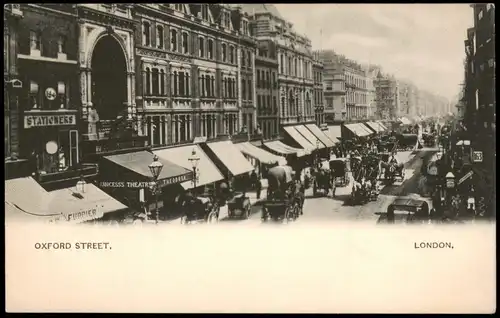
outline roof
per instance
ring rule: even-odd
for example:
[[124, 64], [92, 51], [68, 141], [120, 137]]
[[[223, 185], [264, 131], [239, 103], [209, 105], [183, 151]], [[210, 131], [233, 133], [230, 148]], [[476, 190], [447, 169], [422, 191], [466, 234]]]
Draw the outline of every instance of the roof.
[[243, 4], [242, 9], [251, 15], [261, 13], [269, 13], [276, 17], [280, 19], [285, 20], [281, 15], [275, 5], [271, 4]]

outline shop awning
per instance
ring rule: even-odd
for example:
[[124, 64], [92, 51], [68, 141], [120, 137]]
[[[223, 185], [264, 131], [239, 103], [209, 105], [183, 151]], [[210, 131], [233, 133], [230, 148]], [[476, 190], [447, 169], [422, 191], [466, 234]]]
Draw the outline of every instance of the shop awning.
[[362, 123], [357, 123], [358, 127], [360, 127], [360, 129], [364, 130], [367, 135], [371, 135], [375, 133], [372, 130]]
[[383, 131], [383, 129], [375, 122], [366, 122], [365, 125], [366, 125], [370, 128], [375, 132], [378, 133]]
[[384, 131], [388, 130], [387, 126], [386, 126], [380, 121], [376, 121], [377, 124], [383, 129], [384, 129]]
[[84, 193], [76, 193], [76, 186], [74, 187], [62, 189], [49, 192], [52, 199], [50, 202], [48, 207], [50, 211], [56, 211], [61, 214], [53, 219], [56, 222], [80, 223], [96, 219], [102, 218], [105, 214], [122, 210], [129, 208], [110, 196], [93, 184], [86, 183]]
[[336, 144], [339, 142], [339, 138], [341, 138], [341, 127], [339, 126], [328, 126], [328, 130], [325, 132], [327, 133], [329, 138]]
[[400, 119], [399, 117], [399, 121], [404, 125], [411, 125], [412, 123], [409, 119], [405, 117], [401, 117]]
[[[140, 180], [129, 180], [132, 181], [149, 181], [152, 177], [149, 167], [149, 164], [153, 162], [154, 154], [147, 151], [140, 151], [138, 152], [128, 153], [103, 157], [104, 158], [137, 174]], [[192, 180], [192, 171], [170, 161], [172, 158], [158, 155], [160, 162], [164, 165], [158, 178], [158, 180], [160, 187]]]
[[236, 144], [235, 145], [241, 152], [247, 155], [256, 159], [262, 163], [267, 164], [271, 164], [286, 165], [286, 160], [284, 157], [275, 155], [265, 150], [255, 146], [249, 142], [245, 142]]
[[274, 141], [265, 142], [264, 145], [266, 147], [272, 151], [278, 154], [283, 155], [288, 155], [295, 154], [299, 157], [306, 156], [304, 155], [311, 154], [306, 151], [307, 150], [292, 147], [285, 144], [278, 140]]
[[304, 149], [309, 152], [315, 151], [316, 147], [314, 144], [314, 146], [301, 135], [295, 128], [295, 126], [285, 126], [284, 129], [292, 139], [296, 142]]
[[315, 135], [315, 137], [321, 141], [327, 148], [333, 147], [335, 144], [335, 142], [330, 139], [316, 124], [307, 124], [306, 127], [311, 133]]
[[343, 125], [356, 136], [360, 137], [364, 137], [369, 135], [369, 133], [363, 128], [358, 124], [346, 124], [348, 125]]
[[[187, 146], [183, 146], [153, 151], [159, 158], [165, 158], [178, 165], [187, 169], [192, 170], [192, 163], [188, 160], [191, 156], [194, 149], [200, 159], [197, 167], [199, 171], [197, 183], [197, 186], [201, 186], [216, 182], [225, 179], [215, 165], [204, 152], [199, 145], [191, 145]], [[193, 188], [194, 184], [192, 181], [186, 181], [181, 184], [185, 190]]]
[[6, 221], [12, 221], [16, 222], [21, 221], [48, 221], [58, 214], [48, 208], [49, 204], [52, 199], [48, 192], [31, 177], [25, 177], [5, 181], [5, 196], [4, 200], [5, 204], [5, 217]]
[[207, 145], [222, 162], [233, 176], [237, 176], [254, 170], [254, 168], [250, 162], [246, 159], [238, 148], [230, 141], [221, 141], [217, 142], [207, 143]]
[[317, 149], [323, 149], [326, 147], [324, 143], [311, 132], [306, 126], [302, 125], [296, 125], [298, 126], [294, 126], [299, 133], [307, 140]]

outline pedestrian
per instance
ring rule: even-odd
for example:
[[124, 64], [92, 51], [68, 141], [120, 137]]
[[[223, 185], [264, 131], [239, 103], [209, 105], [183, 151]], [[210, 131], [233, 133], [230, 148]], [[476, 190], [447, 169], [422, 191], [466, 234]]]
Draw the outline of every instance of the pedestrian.
[[257, 196], [258, 201], [260, 198], [262, 187], [261, 181], [259, 177], [256, 174], [255, 177], [255, 188]]

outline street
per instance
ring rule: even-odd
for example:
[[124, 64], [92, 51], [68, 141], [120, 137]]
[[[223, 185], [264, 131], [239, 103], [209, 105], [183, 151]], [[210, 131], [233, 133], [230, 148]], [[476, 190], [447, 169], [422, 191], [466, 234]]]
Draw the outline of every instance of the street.
[[[406, 196], [411, 196], [416, 198], [420, 198], [421, 186], [421, 168], [424, 158], [429, 158], [439, 150], [432, 148], [424, 148], [419, 150], [414, 155], [409, 152], [398, 152], [397, 157], [398, 161], [405, 163], [405, 180], [402, 182], [396, 182], [390, 186], [381, 186], [380, 194], [377, 201], [372, 201], [363, 205], [359, 205], [353, 206], [348, 204], [347, 200], [351, 194], [352, 182], [352, 178], [348, 186], [341, 188], [337, 188], [335, 198], [332, 198], [331, 193], [328, 197], [322, 196], [320, 192], [317, 197], [313, 197], [311, 188], [306, 190], [306, 200], [304, 206], [304, 214], [299, 217], [294, 223], [299, 224], [317, 222], [326, 222], [363, 221], [375, 224], [379, 221], [383, 222], [387, 208], [397, 197]], [[257, 202], [253, 205], [251, 217], [247, 220], [233, 219], [228, 219], [222, 212], [220, 222], [224, 223], [257, 224], [261, 223], [261, 215], [262, 209], [260, 204]], [[428, 202], [430, 207], [433, 206], [428, 198], [422, 198]], [[255, 194], [253, 194], [254, 201], [256, 201]]]

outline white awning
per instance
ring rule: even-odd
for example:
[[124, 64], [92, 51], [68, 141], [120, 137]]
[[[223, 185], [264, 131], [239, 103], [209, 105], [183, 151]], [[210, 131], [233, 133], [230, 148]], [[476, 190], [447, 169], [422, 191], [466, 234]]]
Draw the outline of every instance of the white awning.
[[328, 126], [328, 131], [327, 129], [328, 136], [333, 142], [338, 143], [339, 143], [339, 138], [341, 138], [341, 126]]
[[365, 125], [366, 125], [370, 128], [377, 133], [382, 131], [380, 126], [374, 122], [366, 122]]
[[306, 127], [308, 129], [327, 147], [332, 147], [335, 145], [335, 141], [332, 141], [325, 132], [320, 129], [316, 124], [307, 124]]
[[49, 205], [52, 199], [49, 193], [31, 177], [22, 177], [24, 178], [11, 179], [5, 181], [5, 219], [9, 221], [48, 221], [59, 214], [49, 210]]
[[315, 144], [314, 146], [299, 133], [295, 128], [295, 126], [286, 126], [288, 127], [284, 127], [284, 129], [290, 136], [296, 142], [304, 149], [308, 151], [314, 151], [316, 148]]
[[384, 129], [384, 131], [388, 129], [381, 121], [376, 121], [376, 122], [380, 127]]
[[297, 131], [317, 149], [324, 149], [325, 145], [321, 142], [321, 140], [316, 137], [313, 133], [308, 130], [308, 128], [303, 125], [296, 125], [298, 126], [294, 126]]
[[254, 168], [250, 162], [245, 158], [241, 152], [231, 141], [227, 140], [228, 141], [223, 141], [208, 143], [207, 145], [222, 162], [233, 176], [244, 174], [254, 170]]
[[265, 150], [255, 146], [249, 142], [245, 142], [236, 144], [235, 145], [241, 152], [247, 155], [256, 159], [262, 163], [267, 164], [271, 164], [286, 165], [287, 161], [284, 157], [275, 155]]
[[348, 124], [344, 126], [355, 135], [359, 137], [369, 136], [368, 135], [370, 134], [358, 124]]
[[374, 132], [367, 127], [363, 123], [359, 123], [357, 124], [360, 130], [364, 130], [366, 134], [366, 135], [370, 135], [374, 133]]
[[274, 141], [264, 142], [264, 144], [267, 148], [276, 153], [282, 155], [288, 155], [295, 154], [299, 157], [301, 157], [310, 154], [306, 150], [292, 147], [285, 144], [278, 140]]
[[[197, 186], [201, 186], [213, 183], [224, 179], [223, 175], [220, 172], [212, 161], [208, 157], [199, 145], [187, 145], [189, 146], [184, 146], [158, 150], [153, 152], [160, 157], [192, 171], [192, 165], [189, 159], [194, 149], [200, 159], [198, 163], [198, 170], [199, 172], [197, 176], [198, 179], [196, 183]], [[186, 181], [181, 184], [184, 189], [189, 189], [193, 188], [194, 184], [192, 181]]]

